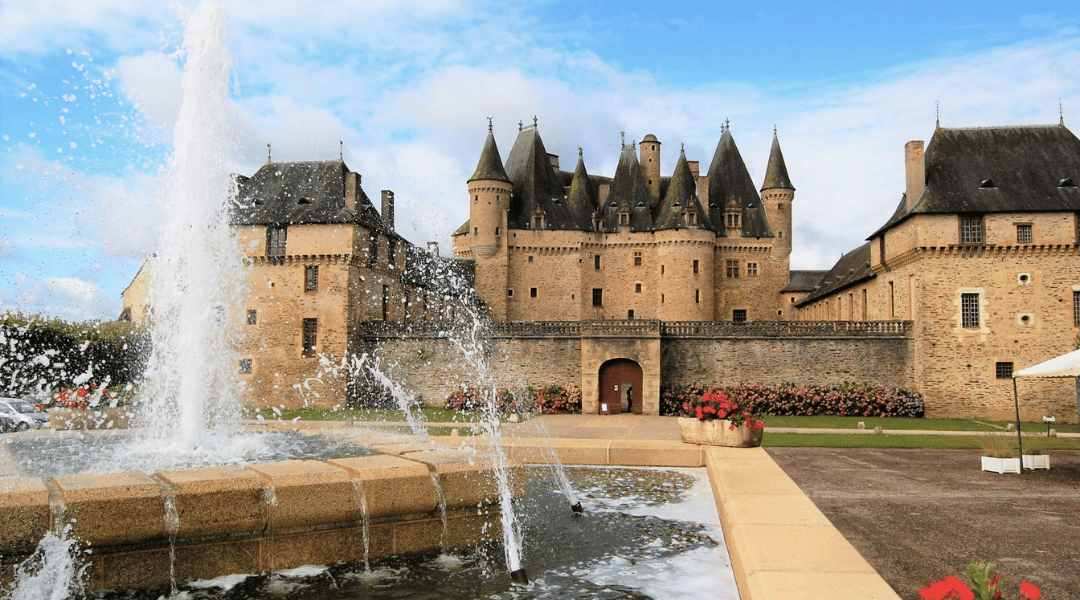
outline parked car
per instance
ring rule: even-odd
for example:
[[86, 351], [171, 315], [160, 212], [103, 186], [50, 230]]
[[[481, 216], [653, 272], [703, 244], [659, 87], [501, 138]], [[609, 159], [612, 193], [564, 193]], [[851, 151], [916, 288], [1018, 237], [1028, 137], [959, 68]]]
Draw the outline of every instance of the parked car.
[[48, 414], [40, 410], [28, 401], [14, 398], [0, 398], [0, 431], [22, 431], [30, 429], [41, 429], [49, 426], [49, 418]]

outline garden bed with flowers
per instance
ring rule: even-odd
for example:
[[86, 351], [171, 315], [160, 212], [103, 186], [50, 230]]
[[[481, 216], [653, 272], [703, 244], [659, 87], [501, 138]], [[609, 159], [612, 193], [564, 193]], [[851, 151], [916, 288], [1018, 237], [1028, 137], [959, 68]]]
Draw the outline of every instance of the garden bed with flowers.
[[773, 386], [746, 384], [731, 386], [712, 386], [697, 384], [661, 387], [660, 414], [674, 415], [682, 413], [685, 402], [699, 398], [708, 391], [722, 392], [752, 413], [760, 415], [803, 416], [827, 415], [873, 417], [923, 417], [925, 410], [922, 395], [917, 392], [895, 387], [850, 382], [831, 386], [785, 384]]
[[511, 389], [484, 390], [474, 387], [469, 387], [454, 391], [447, 400], [446, 409], [456, 411], [473, 411], [482, 409], [489, 401], [490, 395], [494, 392], [496, 409], [500, 413], [508, 413], [579, 414], [581, 410], [582, 396], [580, 388], [576, 385], [571, 384], [565, 387], [556, 385], [536, 388], [531, 387]]

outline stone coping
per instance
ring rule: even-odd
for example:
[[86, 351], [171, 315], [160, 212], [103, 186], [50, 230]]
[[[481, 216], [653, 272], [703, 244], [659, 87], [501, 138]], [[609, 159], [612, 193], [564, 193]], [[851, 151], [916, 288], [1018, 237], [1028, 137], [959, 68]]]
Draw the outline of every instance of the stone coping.
[[[867, 600], [900, 600], [896, 593], [762, 448], [729, 448], [693, 445], [674, 441], [624, 440], [558, 438], [512, 438], [500, 442], [512, 458], [523, 463], [549, 463], [554, 452], [564, 465], [679, 467], [706, 467], [742, 600]], [[474, 438], [443, 437], [434, 439], [437, 443], [449, 445], [479, 445]]]

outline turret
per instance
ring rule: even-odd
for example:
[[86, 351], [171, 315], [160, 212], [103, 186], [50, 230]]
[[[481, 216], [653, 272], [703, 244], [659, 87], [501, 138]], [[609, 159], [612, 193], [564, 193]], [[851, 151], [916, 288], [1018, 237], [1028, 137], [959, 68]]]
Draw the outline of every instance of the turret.
[[773, 226], [776, 237], [774, 247], [785, 258], [790, 255], [792, 244], [791, 238], [792, 218], [792, 205], [795, 189], [790, 181], [775, 129], [767, 168], [761, 192], [761, 196], [769, 221]]
[[505, 244], [506, 234], [506, 216], [513, 185], [506, 173], [493, 135], [491, 123], [489, 121], [489, 132], [475, 172], [468, 181], [468, 187], [470, 198], [469, 246], [474, 258], [490, 258]]
[[640, 163], [651, 200], [651, 206], [656, 207], [660, 201], [661, 182], [660, 149], [661, 142], [652, 134], [648, 134], [640, 141]]

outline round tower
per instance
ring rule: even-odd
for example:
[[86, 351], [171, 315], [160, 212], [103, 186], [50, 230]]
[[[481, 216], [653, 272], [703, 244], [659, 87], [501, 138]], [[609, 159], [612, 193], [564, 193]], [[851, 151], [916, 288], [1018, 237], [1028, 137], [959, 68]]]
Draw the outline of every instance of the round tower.
[[776, 237], [774, 243], [774, 252], [778, 253], [779, 258], [786, 258], [790, 255], [792, 247], [792, 205], [794, 197], [795, 189], [791, 183], [782, 154], [775, 129], [767, 170], [761, 191], [761, 198], [768, 218], [773, 227]]
[[657, 205], [660, 201], [661, 183], [660, 149], [661, 142], [652, 134], [648, 134], [640, 141], [640, 163], [653, 206]]
[[486, 142], [475, 172], [468, 181], [470, 209], [469, 232], [469, 247], [474, 258], [489, 258], [495, 255], [499, 248], [506, 246], [506, 217], [513, 185], [505, 171], [493, 136], [491, 122]]

